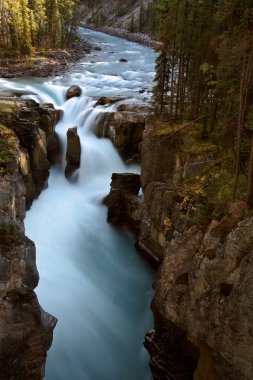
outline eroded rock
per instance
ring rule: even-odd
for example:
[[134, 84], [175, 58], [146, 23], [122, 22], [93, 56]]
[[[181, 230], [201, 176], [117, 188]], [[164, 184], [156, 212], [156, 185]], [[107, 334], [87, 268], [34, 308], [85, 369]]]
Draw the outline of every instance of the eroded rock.
[[67, 136], [67, 145], [66, 160], [67, 164], [65, 170], [65, 174], [67, 178], [70, 178], [73, 173], [80, 167], [81, 153], [81, 146], [80, 139], [77, 132], [77, 127], [72, 128], [68, 129]]
[[55, 131], [54, 133], [50, 135], [47, 141], [47, 158], [49, 161], [51, 165], [60, 164], [62, 161], [62, 147], [60, 139], [57, 133]]
[[75, 85], [69, 87], [66, 93], [66, 98], [67, 100], [73, 97], [80, 97], [82, 92], [82, 90], [79, 86]]
[[128, 173], [113, 173], [112, 178], [110, 194], [106, 197], [105, 202], [108, 207], [108, 216], [107, 221], [117, 226], [125, 227], [137, 236], [139, 232], [140, 228], [140, 224], [143, 216], [143, 198], [138, 196], [140, 188], [140, 177], [138, 174]]
[[253, 262], [252, 252], [253, 236], [253, 218], [247, 218], [240, 221], [243, 216], [243, 204], [231, 205], [227, 220], [223, 219], [224, 229], [221, 222], [213, 221], [204, 234], [197, 226], [192, 227], [183, 234], [175, 231], [173, 238], [169, 244], [155, 284], [155, 297], [153, 303], [154, 314], [162, 314], [166, 321], [173, 322], [187, 333], [188, 339], [199, 349], [201, 354], [196, 372], [199, 376], [203, 376], [203, 363], [208, 360], [210, 370], [215, 373], [217, 379], [245, 380], [253, 377], [252, 357], [253, 353], [253, 345], [249, 339], [250, 334], [249, 329], [252, 324], [253, 299], [251, 293], [253, 282], [251, 274]]
[[[24, 179], [26, 187], [26, 196], [27, 206], [29, 208], [34, 198], [38, 196], [43, 189], [47, 186], [47, 181], [49, 174], [49, 169], [50, 165], [47, 156], [47, 148], [48, 142], [53, 134], [56, 124], [61, 116], [61, 111], [54, 109], [53, 104], [40, 105], [31, 100], [24, 100], [19, 98], [7, 97], [0, 98], [0, 107], [2, 111], [0, 117], [0, 122], [15, 132], [18, 138], [23, 152], [26, 152], [21, 159], [21, 173], [26, 172]], [[27, 152], [26, 159], [30, 162], [25, 164], [25, 156]], [[27, 175], [27, 170], [31, 171]]]
[[22, 177], [31, 182], [28, 156], [25, 151], [17, 151], [8, 172], [0, 177], [0, 306], [0, 378], [4, 380], [10, 379], [31, 380], [40, 380], [44, 377], [46, 354], [51, 345], [53, 332], [56, 323], [56, 319], [41, 308], [34, 290], [38, 283], [39, 277], [36, 265], [34, 243], [25, 236], [24, 230], [25, 204], [26, 192]]
[[139, 163], [140, 159], [140, 149], [139, 145], [142, 140], [142, 136], [145, 126], [145, 121], [146, 115], [137, 113], [127, 112], [102, 112], [98, 117], [96, 121], [96, 125], [94, 129], [95, 134], [99, 137], [106, 137], [110, 139], [113, 143], [121, 155], [123, 159], [127, 161], [129, 160], [133, 163]]

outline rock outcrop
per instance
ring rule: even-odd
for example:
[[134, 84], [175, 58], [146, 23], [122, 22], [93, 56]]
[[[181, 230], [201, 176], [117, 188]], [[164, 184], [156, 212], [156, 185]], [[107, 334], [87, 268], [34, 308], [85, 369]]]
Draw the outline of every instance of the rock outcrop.
[[94, 131], [97, 137], [105, 137], [110, 139], [119, 152], [123, 159], [129, 163], [138, 163], [140, 160], [140, 148], [139, 146], [142, 140], [142, 136], [145, 126], [146, 114], [142, 113], [127, 112], [125, 111], [121, 112], [118, 111], [114, 112], [106, 112], [100, 113], [96, 121], [96, 125]]
[[13, 379], [24, 380], [41, 380], [44, 376], [46, 354], [51, 344], [53, 331], [56, 323], [56, 319], [44, 311], [40, 306], [34, 290], [38, 283], [39, 277], [35, 260], [35, 244], [25, 236], [23, 220], [25, 216], [26, 200], [26, 190], [22, 177], [26, 178], [28, 182], [32, 180], [27, 153], [19, 148], [19, 141], [12, 131], [11, 143], [14, 148], [9, 150], [8, 164], [0, 177], [0, 306], [0, 379], [5, 380]]
[[105, 96], [103, 96], [99, 98], [96, 103], [95, 106], [102, 105], [111, 105], [120, 101], [125, 100], [129, 98], [129, 96], [109, 96], [111, 97]]
[[143, 218], [143, 197], [138, 196], [139, 191], [141, 186], [140, 181], [140, 175], [131, 173], [123, 173], [121, 174], [113, 173], [112, 177], [111, 188], [109, 195], [105, 198], [105, 203], [108, 207], [108, 222], [109, 222], [117, 226], [125, 227], [129, 230], [136, 236], [138, 236], [140, 229], [140, 225]]
[[66, 98], [67, 100], [74, 97], [80, 97], [82, 92], [81, 88], [80, 87], [76, 85], [73, 85], [69, 87], [66, 93]]
[[[182, 200], [178, 191], [183, 179], [199, 178], [206, 171], [220, 163], [215, 161], [215, 151], [214, 147], [198, 146], [195, 152], [191, 147], [193, 143], [190, 133], [183, 134], [180, 129], [164, 134], [163, 130], [154, 130], [146, 128], [141, 147], [141, 182], [143, 194], [138, 203], [133, 201], [134, 195], [126, 195], [123, 189], [128, 187], [125, 174], [114, 179], [108, 203], [109, 207], [108, 218], [113, 224], [126, 227], [137, 235], [138, 247], [147, 255], [152, 257], [160, 265], [154, 286], [155, 292], [152, 306], [155, 322], [155, 328], [147, 334], [145, 344], [151, 356], [151, 368], [155, 379], [196, 380], [249, 380], [253, 378], [253, 370], [252, 359], [253, 355], [252, 330], [253, 300], [252, 296], [253, 282], [252, 278], [253, 264], [253, 219], [251, 214], [246, 215], [246, 204], [238, 201], [228, 205], [227, 213], [223, 218], [202, 224], [187, 221], [184, 211], [184, 202], [190, 202], [188, 195]], [[141, 216], [136, 221], [132, 216], [141, 210]], [[136, 229], [131, 225], [136, 222]]]
[[81, 153], [81, 146], [80, 139], [77, 132], [77, 127], [73, 127], [75, 128], [69, 128], [67, 134], [67, 145], [66, 160], [67, 164], [65, 170], [65, 174], [67, 178], [70, 178], [73, 173], [80, 167]]
[[158, 263], [162, 261], [166, 249], [167, 243], [172, 236], [174, 228], [173, 220], [177, 218], [175, 206], [174, 177], [177, 170], [178, 160], [177, 151], [175, 142], [177, 141], [178, 136], [172, 135], [167, 136], [160, 136], [144, 137], [141, 147], [141, 182], [144, 195], [145, 205], [146, 211], [145, 216], [142, 222], [141, 230], [138, 241], [138, 247]]
[[1, 111], [0, 118], [0, 123], [2, 123], [15, 132], [19, 140], [22, 149], [21, 162], [21, 171], [24, 176], [24, 181], [26, 188], [26, 197], [27, 207], [30, 207], [33, 199], [36, 198], [47, 184], [49, 173], [50, 164], [48, 160], [47, 151], [47, 145], [51, 138], [55, 134], [54, 129], [56, 124], [61, 116], [61, 111], [54, 109], [53, 104], [46, 104], [41, 106], [35, 102], [31, 100], [26, 101], [18, 98], [6, 97], [0, 97], [0, 104]]
[[[198, 348], [200, 356], [195, 374], [195, 379], [233, 379], [244, 380], [253, 378], [253, 368], [252, 364], [253, 346], [250, 338], [251, 334], [253, 304], [251, 290], [253, 286], [251, 274], [252, 270], [253, 218], [243, 218], [244, 207], [240, 203], [232, 205], [233, 212], [229, 211], [227, 219], [220, 222], [213, 221], [204, 233], [196, 226], [191, 227], [183, 234], [175, 231], [169, 244], [155, 284], [155, 296], [153, 302], [154, 315], [161, 314], [164, 320], [172, 322], [186, 332], [188, 341]], [[207, 365], [211, 376], [204, 372]]]

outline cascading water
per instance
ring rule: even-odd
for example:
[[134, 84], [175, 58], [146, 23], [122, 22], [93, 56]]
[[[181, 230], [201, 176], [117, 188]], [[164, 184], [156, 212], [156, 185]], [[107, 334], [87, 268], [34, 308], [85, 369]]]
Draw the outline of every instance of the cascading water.
[[[102, 204], [102, 199], [108, 192], [112, 172], [138, 172], [139, 167], [125, 166], [109, 140], [96, 138], [92, 132], [92, 127], [99, 112], [111, 110], [102, 106], [94, 108], [95, 103], [94, 96], [107, 95], [130, 95], [132, 101], [141, 102], [144, 95], [139, 94], [140, 87], [150, 88], [154, 74], [154, 62], [155, 54], [151, 49], [110, 36], [81, 29], [80, 33], [102, 45], [102, 50], [97, 56], [87, 57], [63, 76], [46, 82], [38, 80], [1, 80], [0, 84], [1, 88], [30, 93], [28, 97], [40, 102], [49, 102], [64, 110], [64, 116], [57, 126], [57, 131], [64, 146], [66, 145], [66, 132], [69, 127], [77, 126], [82, 148], [81, 166], [76, 181], [68, 182], [64, 176], [64, 167], [52, 167], [48, 188], [33, 205], [26, 218], [26, 234], [35, 241], [37, 249], [37, 264], [40, 275], [40, 282], [37, 291], [41, 305], [48, 311], [59, 319], [54, 335], [54, 342], [47, 359], [46, 380], [146, 380], [151, 378], [148, 363], [148, 356], [142, 344], [144, 334], [152, 325], [152, 317], [149, 310], [153, 270], [134, 252], [132, 239], [106, 223], [106, 209]], [[65, 101], [65, 94], [67, 87], [72, 84], [79, 84], [84, 92], [81, 98], [75, 98]], [[128, 63], [119, 63], [121, 56], [127, 59]]]

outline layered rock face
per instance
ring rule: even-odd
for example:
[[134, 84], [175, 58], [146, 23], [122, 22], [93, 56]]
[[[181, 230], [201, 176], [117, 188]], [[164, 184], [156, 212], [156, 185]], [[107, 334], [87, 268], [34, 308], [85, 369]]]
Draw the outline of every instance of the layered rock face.
[[43, 378], [45, 365], [46, 353], [51, 344], [53, 329], [56, 323], [56, 319], [44, 311], [40, 306], [34, 290], [38, 283], [39, 278], [35, 261], [35, 244], [25, 236], [23, 223], [26, 203], [25, 198], [26, 193], [24, 184], [19, 171], [19, 163], [22, 158], [22, 154], [16, 153], [11, 162], [8, 173], [0, 177], [0, 294], [0, 380], [14, 379], [21, 380], [39, 380]]
[[[136, 163], [140, 162], [140, 144], [142, 140], [142, 136], [145, 126], [145, 121], [147, 116], [146, 109], [143, 109], [129, 106], [125, 109], [123, 103], [119, 108], [123, 111], [107, 112], [100, 113], [97, 119], [95, 129], [94, 131], [97, 137], [103, 137], [110, 138], [114, 145], [116, 147], [123, 159], [129, 163]], [[107, 105], [116, 102], [115, 98], [112, 100], [107, 100]], [[105, 101], [102, 97], [98, 102], [98, 105]], [[121, 100], [120, 97], [117, 101]]]
[[[253, 217], [246, 214], [246, 205], [242, 202], [235, 202], [229, 205], [226, 216], [218, 222], [214, 220], [206, 226], [193, 225], [182, 218], [182, 211], [177, 192], [179, 178], [204, 172], [214, 157], [201, 154], [183, 162], [178, 147], [184, 138], [180, 131], [171, 133], [166, 136], [151, 133], [146, 129], [141, 148], [141, 182], [144, 196], [130, 213], [135, 214], [142, 210], [142, 220], [137, 223], [138, 228], [130, 230], [136, 234], [138, 247], [147, 255], [155, 259], [160, 265], [154, 287], [155, 293], [152, 305], [155, 321], [155, 328], [147, 334], [145, 344], [151, 356], [151, 368], [155, 379], [198, 380], [249, 380], [253, 378], [252, 359], [253, 355], [252, 330], [253, 301], [252, 294], [253, 284], [252, 280], [253, 262]], [[115, 200], [116, 207], [110, 204], [109, 210], [115, 214], [108, 219], [118, 222], [117, 217], [120, 213], [120, 205], [127, 201], [126, 195], [123, 202]], [[131, 201], [128, 205], [124, 205], [125, 215], [129, 213]], [[112, 193], [115, 186], [112, 180]], [[124, 186], [121, 182], [121, 194]], [[130, 216], [128, 220], [134, 223]]]
[[[155, 331], [147, 336], [146, 344], [151, 354], [151, 364], [155, 379], [208, 379], [232, 380], [253, 378], [252, 356], [253, 345], [250, 339], [251, 335], [253, 300], [251, 295], [252, 283], [252, 218], [245, 218], [245, 204], [238, 202], [230, 205], [226, 216], [218, 222], [213, 220], [207, 228], [186, 225], [180, 218], [180, 211], [175, 190], [175, 184], [179, 175], [185, 175], [193, 169], [200, 172], [204, 167], [196, 162], [186, 162], [182, 168], [177, 151], [177, 144], [180, 138], [172, 134], [166, 138], [162, 136], [144, 138], [142, 145], [142, 183], [147, 214], [147, 219], [143, 222], [138, 243], [149, 253], [156, 256], [161, 263], [155, 283], [155, 294], [152, 304], [152, 308], [155, 318]], [[203, 156], [198, 160], [203, 163]]]
[[167, 137], [159, 136], [157, 137], [150, 137], [144, 138], [141, 147], [141, 181], [143, 190], [146, 209], [146, 213], [142, 223], [141, 232], [139, 236], [138, 243], [139, 247], [149, 255], [151, 255], [158, 263], [162, 261], [167, 244], [173, 233], [173, 224], [172, 220], [176, 218], [173, 206], [175, 201], [175, 196], [173, 182], [178, 160], [175, 141], [177, 137], [173, 136]]
[[[199, 358], [193, 379], [251, 379], [253, 375], [252, 357], [253, 347], [251, 340], [252, 312], [253, 308], [252, 294], [252, 265], [253, 219], [244, 217], [244, 205], [240, 202], [231, 205], [227, 216], [219, 222], [213, 221], [204, 233], [195, 225], [183, 233], [175, 231], [169, 244], [155, 284], [155, 295], [152, 308], [157, 319], [157, 330], [152, 337], [151, 341], [156, 345], [156, 340], [160, 341], [167, 334], [167, 350], [172, 346], [171, 335], [161, 327], [171, 322], [184, 331], [188, 341], [192, 343], [199, 351]], [[148, 338], [150, 351], [154, 350]], [[184, 354], [184, 348], [180, 352]]]
[[[35, 244], [25, 236], [24, 227], [25, 208], [30, 205], [34, 196], [38, 195], [44, 186], [48, 175], [49, 164], [47, 160], [47, 153], [46, 149], [47, 137], [52, 133], [59, 114], [50, 106], [40, 107], [33, 102], [18, 102], [8, 99], [6, 104], [2, 101], [1, 106], [5, 105], [2, 119], [12, 130], [18, 132], [18, 137], [13, 131], [10, 142], [14, 145], [8, 147], [9, 155], [7, 162], [0, 176], [0, 380], [41, 380], [44, 376], [46, 354], [52, 343], [53, 331], [56, 324], [56, 319], [41, 308], [34, 290], [40, 280], [36, 265]], [[14, 110], [9, 105], [15, 103], [19, 107]], [[41, 128], [48, 129], [48, 132], [43, 132]]]
[[27, 207], [30, 207], [33, 199], [37, 197], [46, 185], [49, 174], [50, 163], [47, 151], [48, 146], [50, 146], [51, 158], [53, 162], [53, 157], [57, 154], [55, 145], [59, 151], [59, 146], [56, 146], [57, 142], [57, 138], [54, 129], [61, 116], [61, 111], [55, 110], [52, 104], [39, 105], [33, 101], [25, 101], [21, 99], [7, 98], [0, 97], [0, 105], [1, 109], [0, 122], [5, 125], [16, 133], [19, 140], [22, 152], [21, 159], [21, 170], [26, 188], [26, 197]]

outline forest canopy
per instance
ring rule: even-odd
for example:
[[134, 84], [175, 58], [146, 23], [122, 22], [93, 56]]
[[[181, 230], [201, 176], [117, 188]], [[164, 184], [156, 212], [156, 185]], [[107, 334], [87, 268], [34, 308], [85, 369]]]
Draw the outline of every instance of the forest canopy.
[[64, 47], [68, 43], [71, 31], [77, 22], [77, 7], [80, 0], [0, 0], [0, 51], [1, 55], [8, 55], [8, 54], [25, 56], [30, 54], [34, 48]]
[[156, 62], [156, 78], [154, 90], [154, 102], [157, 114], [162, 114], [171, 124], [187, 120], [197, 121], [202, 127], [202, 137], [213, 141], [219, 144], [221, 150], [229, 146], [233, 150], [235, 157], [234, 165], [235, 181], [233, 198], [235, 199], [239, 175], [248, 170], [248, 202], [253, 208], [253, 143], [251, 142], [253, 126], [253, 0], [154, 0], [156, 11], [157, 22], [159, 28], [156, 34], [163, 44]]

